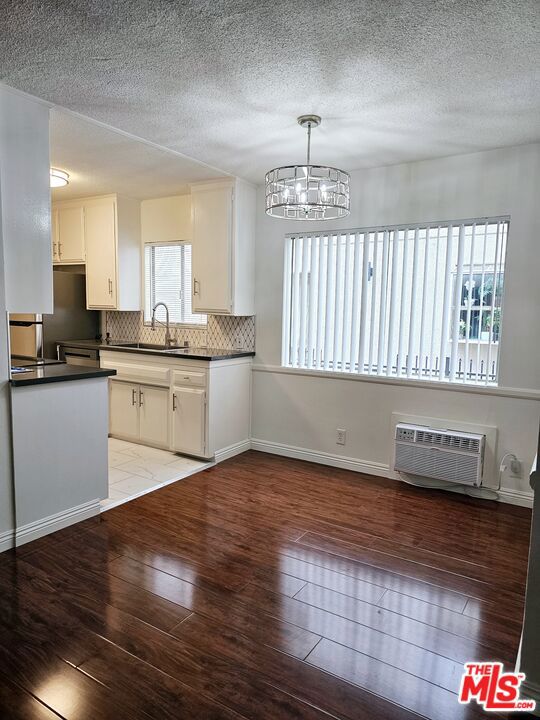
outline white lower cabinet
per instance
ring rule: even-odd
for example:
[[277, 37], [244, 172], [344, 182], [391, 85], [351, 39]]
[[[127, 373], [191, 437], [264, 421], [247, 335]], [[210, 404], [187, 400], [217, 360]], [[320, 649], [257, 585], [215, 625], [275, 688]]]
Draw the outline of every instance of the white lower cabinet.
[[141, 385], [139, 387], [139, 436], [141, 441], [153, 445], [159, 445], [164, 447], [168, 447], [169, 441], [169, 424], [168, 420], [169, 416], [168, 412], [169, 394], [168, 389], [164, 388]]
[[174, 387], [172, 398], [173, 419], [172, 450], [198, 456], [205, 456], [206, 414], [206, 393], [203, 389], [187, 387]]
[[110, 380], [110, 435], [132, 441], [140, 441], [151, 445], [165, 447], [169, 446], [168, 400], [169, 394], [167, 389], [163, 388]]
[[221, 460], [248, 449], [250, 441], [251, 394], [251, 357], [246, 357], [212, 361], [177, 359], [166, 355], [120, 352], [111, 347], [100, 351], [100, 363], [102, 367], [116, 370], [116, 376], [110, 380], [110, 435], [119, 438], [202, 458]]
[[110, 433], [115, 436], [129, 440], [138, 440], [139, 434], [138, 385], [114, 381], [110, 381]]

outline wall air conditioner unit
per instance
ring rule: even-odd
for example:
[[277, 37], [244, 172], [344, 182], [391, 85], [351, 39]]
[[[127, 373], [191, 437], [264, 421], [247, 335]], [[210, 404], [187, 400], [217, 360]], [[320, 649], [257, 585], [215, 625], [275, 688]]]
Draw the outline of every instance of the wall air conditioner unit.
[[480, 486], [482, 478], [485, 442], [485, 435], [438, 429], [413, 424], [397, 423], [395, 430], [395, 456], [394, 469], [401, 472], [470, 486]]

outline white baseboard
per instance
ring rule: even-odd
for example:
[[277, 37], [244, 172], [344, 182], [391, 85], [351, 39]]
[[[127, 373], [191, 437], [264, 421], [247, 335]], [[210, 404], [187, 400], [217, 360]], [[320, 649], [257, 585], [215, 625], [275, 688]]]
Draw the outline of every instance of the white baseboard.
[[532, 490], [528, 491], [515, 490], [511, 489], [502, 489], [499, 491], [499, 500], [502, 502], [514, 505], [531, 508], [533, 507], [533, 502], [534, 494]]
[[520, 697], [523, 699], [536, 700], [536, 708], [531, 714], [537, 717], [540, 717], [540, 685], [538, 685], [525, 679], [522, 683], [520, 689]]
[[100, 510], [100, 500], [96, 499], [91, 501], [55, 514], [20, 527], [15, 530], [15, 543], [17, 547], [56, 531], [99, 514]]
[[15, 530], [8, 530], [0, 534], [0, 553], [1, 553], [14, 547], [15, 543]]
[[215, 462], [216, 464], [230, 458], [247, 451], [252, 448], [252, 442], [248, 439], [235, 444], [229, 446], [220, 450], [215, 453]]
[[259, 451], [307, 461], [325, 465], [389, 478], [393, 476], [388, 465], [361, 460], [354, 458], [326, 453], [308, 449], [257, 439], [252, 439], [251, 444], [251, 448]]
[[[253, 438], [251, 442], [251, 448], [255, 450], [330, 466], [396, 480], [404, 482], [388, 465], [360, 459], [326, 453], [304, 448]], [[533, 492], [505, 489], [498, 492], [500, 502], [532, 508]], [[458, 488], [447, 489], [459, 492], [465, 492]]]

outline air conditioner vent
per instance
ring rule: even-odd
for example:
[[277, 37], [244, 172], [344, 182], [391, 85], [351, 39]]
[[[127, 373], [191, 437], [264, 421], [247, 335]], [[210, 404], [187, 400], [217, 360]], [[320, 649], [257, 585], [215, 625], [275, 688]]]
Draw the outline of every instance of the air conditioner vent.
[[420, 430], [416, 432], [416, 442], [425, 444], [464, 450], [476, 453], [480, 450], [480, 441], [477, 437], [463, 436], [458, 436], [454, 434]]
[[396, 426], [395, 439], [395, 457], [394, 468], [399, 471], [430, 478], [434, 478], [467, 485], [480, 485], [482, 476], [485, 439], [484, 435], [448, 430], [442, 430], [410, 424], [400, 423]]

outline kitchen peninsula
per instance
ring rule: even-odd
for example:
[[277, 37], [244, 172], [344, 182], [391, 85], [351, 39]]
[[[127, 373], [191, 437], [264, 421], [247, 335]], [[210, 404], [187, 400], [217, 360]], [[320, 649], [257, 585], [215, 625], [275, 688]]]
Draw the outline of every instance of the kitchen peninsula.
[[49, 533], [98, 514], [100, 510], [100, 500], [108, 495], [108, 377], [115, 374], [115, 370], [74, 366], [57, 363], [29, 369], [12, 376], [11, 389], [15, 515], [14, 545], [19, 546]]

